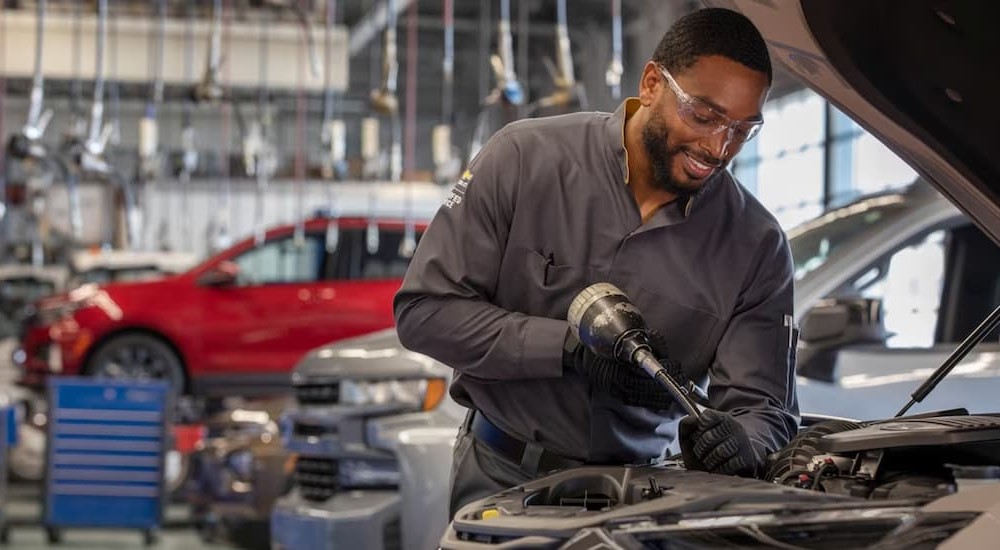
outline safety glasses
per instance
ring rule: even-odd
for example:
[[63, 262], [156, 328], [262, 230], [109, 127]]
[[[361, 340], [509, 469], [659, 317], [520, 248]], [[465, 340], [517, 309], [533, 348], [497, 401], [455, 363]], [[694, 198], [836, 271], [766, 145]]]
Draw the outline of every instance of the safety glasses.
[[664, 66], [657, 65], [678, 101], [678, 115], [689, 127], [698, 133], [705, 136], [718, 134], [726, 130], [729, 142], [743, 143], [753, 139], [759, 132], [763, 124], [763, 119], [751, 120], [734, 120], [719, 112], [701, 99], [689, 95], [681, 88]]

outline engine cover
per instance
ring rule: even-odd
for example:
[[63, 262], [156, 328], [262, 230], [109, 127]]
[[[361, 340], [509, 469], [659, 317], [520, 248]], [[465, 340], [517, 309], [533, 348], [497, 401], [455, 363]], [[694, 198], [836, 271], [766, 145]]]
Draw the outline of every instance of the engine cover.
[[820, 451], [828, 453], [848, 453], [878, 449], [889, 449], [902, 447], [943, 446], [995, 441], [1000, 448], [1000, 418], [992, 416], [968, 415], [970, 416], [948, 416], [891, 420], [877, 423], [858, 429], [827, 435], [820, 439], [817, 446]]

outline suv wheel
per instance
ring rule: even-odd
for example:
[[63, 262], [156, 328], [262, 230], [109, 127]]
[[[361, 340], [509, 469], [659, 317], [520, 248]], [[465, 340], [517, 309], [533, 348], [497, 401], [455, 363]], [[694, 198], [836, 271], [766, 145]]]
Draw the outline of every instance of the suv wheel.
[[140, 380], [162, 379], [167, 381], [179, 393], [183, 392], [184, 372], [180, 360], [174, 351], [163, 341], [151, 335], [139, 333], [127, 333], [112, 337], [103, 344], [89, 360], [86, 370], [87, 374], [100, 378]]

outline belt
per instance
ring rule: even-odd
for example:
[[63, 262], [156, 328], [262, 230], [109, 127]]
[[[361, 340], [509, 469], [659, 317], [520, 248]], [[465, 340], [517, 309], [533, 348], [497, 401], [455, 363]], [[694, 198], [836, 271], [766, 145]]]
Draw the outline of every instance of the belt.
[[482, 443], [508, 460], [518, 465], [522, 471], [532, 475], [581, 466], [584, 462], [559, 455], [545, 449], [535, 442], [527, 442], [502, 430], [487, 419], [482, 413], [474, 411], [470, 431], [476, 440]]

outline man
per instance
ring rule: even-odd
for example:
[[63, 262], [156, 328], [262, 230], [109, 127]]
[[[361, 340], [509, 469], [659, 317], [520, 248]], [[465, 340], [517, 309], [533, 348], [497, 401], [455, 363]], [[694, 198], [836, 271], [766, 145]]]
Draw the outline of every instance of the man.
[[[478, 154], [423, 237], [394, 303], [399, 336], [405, 347], [434, 357], [457, 370], [450, 394], [471, 410], [454, 449], [452, 513], [462, 505], [554, 470], [582, 464], [641, 463], [660, 456], [679, 437], [686, 467], [727, 474], [755, 475], [767, 454], [784, 446], [796, 429], [798, 409], [793, 384], [795, 334], [792, 319], [793, 268], [786, 238], [775, 220], [724, 168], [762, 124], [761, 110], [771, 82], [771, 67], [765, 44], [750, 21], [734, 12], [709, 8], [683, 17], [666, 33], [642, 74], [638, 98], [629, 99], [614, 113], [581, 113], [512, 123], [497, 133]], [[710, 408], [700, 421], [684, 416], [684, 410], [639, 370], [595, 356], [568, 336], [567, 308], [577, 293], [591, 283], [607, 281], [623, 289], [656, 332], [653, 348], [678, 378], [708, 382]]]

